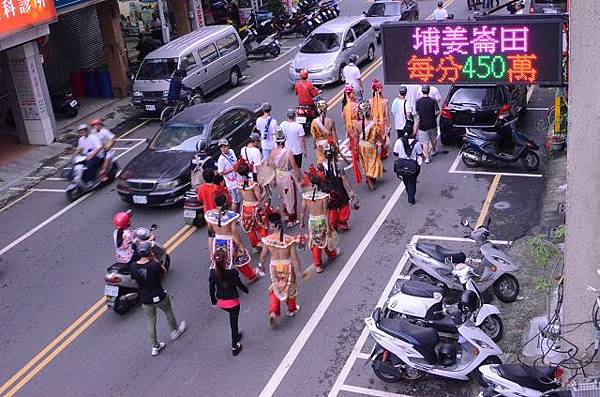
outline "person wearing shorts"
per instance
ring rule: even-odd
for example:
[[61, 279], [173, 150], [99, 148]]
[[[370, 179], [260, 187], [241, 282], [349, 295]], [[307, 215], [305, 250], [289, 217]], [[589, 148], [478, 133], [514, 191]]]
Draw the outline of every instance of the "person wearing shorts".
[[438, 127], [437, 116], [439, 112], [439, 106], [435, 100], [429, 96], [430, 90], [430, 85], [422, 85], [422, 92], [423, 96], [416, 101], [416, 112], [418, 117], [415, 125], [417, 132], [416, 138], [423, 146], [426, 163], [431, 163], [431, 158], [432, 148], [435, 148], [435, 144], [437, 141], [437, 137]]

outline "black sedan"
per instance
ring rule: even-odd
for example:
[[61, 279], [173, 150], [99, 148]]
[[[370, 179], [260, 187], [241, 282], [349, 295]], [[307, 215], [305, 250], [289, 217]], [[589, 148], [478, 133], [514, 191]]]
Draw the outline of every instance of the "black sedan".
[[126, 202], [139, 205], [167, 205], [174, 204], [184, 199], [185, 192], [190, 188], [190, 163], [196, 152], [198, 143], [203, 140], [210, 141], [210, 154], [216, 158], [219, 154], [217, 143], [218, 139], [227, 138], [232, 148], [238, 153], [242, 146], [246, 144], [250, 134], [254, 128], [260, 105], [233, 105], [218, 103], [208, 103], [193, 106], [185, 110], [163, 125], [144, 150], [127, 164], [119, 176], [117, 191], [121, 198]]

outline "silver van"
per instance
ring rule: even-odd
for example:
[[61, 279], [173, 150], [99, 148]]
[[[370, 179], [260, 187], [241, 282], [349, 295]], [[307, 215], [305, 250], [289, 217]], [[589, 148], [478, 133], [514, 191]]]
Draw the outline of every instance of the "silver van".
[[204, 97], [218, 88], [226, 84], [232, 87], [238, 86], [242, 76], [242, 72], [247, 68], [247, 61], [246, 52], [237, 31], [230, 25], [215, 25], [203, 27], [193, 32], [184, 35], [160, 47], [146, 56], [137, 72], [133, 86], [132, 105], [136, 108], [150, 112], [161, 111], [166, 105], [171, 76], [184, 59], [187, 63], [187, 75], [182, 82], [185, 86], [193, 88], [194, 92]]
[[309, 79], [314, 84], [323, 85], [343, 80], [343, 67], [348, 64], [350, 55], [354, 54], [359, 57], [359, 62], [365, 61], [370, 62], [374, 60], [377, 37], [376, 33], [367, 19], [363, 16], [360, 17], [339, 17], [324, 24], [315, 29], [306, 40], [290, 64], [288, 75], [291, 84], [295, 83], [299, 78], [299, 72], [303, 69], [307, 69], [309, 73]]

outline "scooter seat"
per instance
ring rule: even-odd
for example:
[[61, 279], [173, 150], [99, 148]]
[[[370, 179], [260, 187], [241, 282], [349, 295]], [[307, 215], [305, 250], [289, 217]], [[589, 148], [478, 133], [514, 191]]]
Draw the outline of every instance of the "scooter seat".
[[426, 243], [417, 243], [416, 248], [437, 260], [441, 262], [445, 262], [447, 258], [452, 264], [464, 263], [466, 260], [466, 256], [463, 252], [456, 250], [450, 250], [436, 244]]
[[524, 387], [543, 392], [559, 387], [560, 387], [560, 384], [554, 380], [555, 367], [549, 366], [541, 366], [533, 367], [520, 364], [503, 364], [497, 366], [497, 370], [502, 377], [508, 380], [516, 383]]
[[127, 275], [130, 274], [130, 264], [128, 263], [115, 263], [107, 268], [107, 271], [115, 271], [121, 274]]
[[382, 318], [378, 325], [384, 331], [395, 337], [413, 345], [415, 349], [421, 353], [428, 363], [433, 363], [437, 362], [437, 355], [435, 351], [435, 348], [439, 341], [439, 336], [437, 331], [433, 328], [422, 327], [415, 325], [404, 319], [400, 319]]
[[445, 333], [456, 334], [458, 333], [458, 328], [454, 321], [452, 320], [451, 316], [447, 315], [442, 318], [443, 319], [437, 320], [433, 320], [429, 323], [431, 327], [435, 328], [437, 331]]
[[479, 137], [485, 140], [490, 141], [495, 141], [499, 140], [500, 136], [495, 132], [489, 132], [484, 130], [478, 129], [470, 129], [470, 131]]
[[435, 286], [425, 282], [414, 280], [408, 280], [401, 285], [400, 290], [403, 294], [418, 297], [429, 298], [433, 298], [435, 293], [444, 294], [444, 288], [442, 287]]

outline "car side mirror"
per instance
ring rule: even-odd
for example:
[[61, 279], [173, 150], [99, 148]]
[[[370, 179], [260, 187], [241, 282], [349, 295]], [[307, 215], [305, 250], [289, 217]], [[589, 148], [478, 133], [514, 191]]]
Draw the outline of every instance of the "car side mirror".
[[156, 224], [152, 224], [150, 228], [150, 230], [154, 231], [155, 230], [156, 230], [160, 227]]
[[347, 43], [344, 45], [344, 49], [346, 49], [354, 47], [354, 42], [348, 42], [350, 43]]
[[363, 10], [362, 13], [362, 14], [366, 16], [367, 14], [367, 12]]

